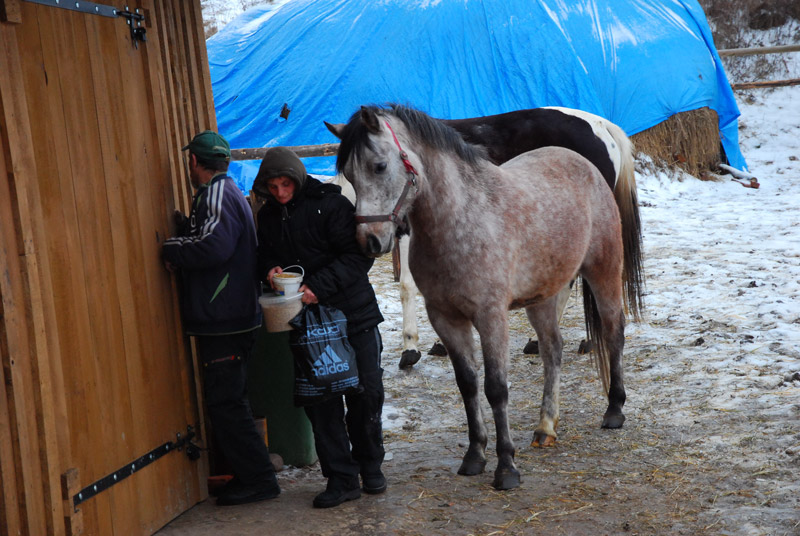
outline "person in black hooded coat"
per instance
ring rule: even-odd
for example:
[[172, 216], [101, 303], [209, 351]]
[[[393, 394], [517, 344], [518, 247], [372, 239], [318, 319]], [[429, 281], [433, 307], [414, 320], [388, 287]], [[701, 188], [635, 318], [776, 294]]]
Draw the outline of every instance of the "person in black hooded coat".
[[[381, 467], [384, 455], [381, 420], [384, 395], [381, 362], [382, 343], [378, 326], [383, 320], [368, 273], [374, 261], [363, 255], [355, 239], [355, 209], [337, 185], [323, 183], [308, 175], [302, 162], [289, 148], [277, 147], [267, 150], [253, 185], [256, 194], [266, 199], [266, 204], [258, 211], [258, 273], [263, 282], [272, 287], [272, 276], [289, 265], [300, 265], [304, 271], [302, 303], [320, 303], [340, 309], [347, 319], [348, 340], [355, 351], [362, 393], [337, 397], [305, 409], [312, 425], [316, 448], [323, 474], [328, 480], [326, 490], [315, 497], [313, 506], [322, 508], [334, 506], [359, 497], [361, 489], [372, 494], [385, 492], [386, 483]], [[359, 486], [360, 473], [363, 486]]]

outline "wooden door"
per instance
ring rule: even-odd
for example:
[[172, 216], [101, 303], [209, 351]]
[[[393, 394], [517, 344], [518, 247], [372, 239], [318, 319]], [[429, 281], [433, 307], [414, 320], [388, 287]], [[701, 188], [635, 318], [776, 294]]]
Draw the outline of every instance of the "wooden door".
[[[97, 14], [105, 6], [88, 3], [97, 13], [54, 7], [56, 2], [0, 0], [0, 53], [0, 172], [2, 223], [0, 265], [9, 276], [3, 283], [0, 313], [0, 380], [9, 387], [0, 389], [0, 473], [3, 492], [0, 532], [15, 534], [78, 534], [119, 535], [150, 534], [206, 496], [207, 459], [190, 460], [185, 450], [170, 452], [190, 430], [200, 433], [202, 422], [193, 358], [181, 330], [175, 282], [160, 261], [160, 245], [169, 234], [172, 209], [187, 209], [191, 194], [179, 148], [197, 131], [215, 127], [199, 1], [106, 2], [121, 11], [128, 5], [135, 28], [144, 28], [146, 41], [137, 40], [125, 17]], [[101, 491], [94, 494], [89, 486], [98, 481]]]

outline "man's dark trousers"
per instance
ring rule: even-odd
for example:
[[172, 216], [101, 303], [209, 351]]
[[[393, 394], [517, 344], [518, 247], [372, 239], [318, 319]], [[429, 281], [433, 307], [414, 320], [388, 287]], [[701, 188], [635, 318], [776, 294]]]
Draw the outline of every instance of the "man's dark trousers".
[[246, 367], [256, 335], [256, 330], [243, 333], [212, 336], [196, 336], [196, 345], [203, 371], [205, 402], [217, 444], [225, 458], [231, 466], [237, 479], [244, 485], [256, 485], [274, 481], [275, 474], [264, 439], [257, 431], [247, 396], [246, 383]]

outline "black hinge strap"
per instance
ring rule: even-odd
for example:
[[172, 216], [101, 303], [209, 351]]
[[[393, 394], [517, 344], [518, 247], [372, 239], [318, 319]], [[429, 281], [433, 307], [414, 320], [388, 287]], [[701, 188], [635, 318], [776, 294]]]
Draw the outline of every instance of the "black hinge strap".
[[118, 10], [112, 6], [103, 5], [92, 2], [76, 0], [25, 0], [33, 3], [75, 11], [109, 17], [117, 17]]
[[141, 9], [137, 8], [130, 12], [127, 5], [124, 9], [118, 9], [113, 6], [105, 5], [87, 1], [77, 0], [25, 0], [27, 2], [89, 14], [93, 14], [113, 18], [121, 17], [125, 18], [130, 29], [131, 39], [133, 44], [137, 49], [139, 41], [146, 42], [146, 29], [142, 27], [145, 17]]
[[102, 492], [170, 452], [176, 450], [180, 450], [186, 445], [186, 455], [194, 461], [200, 457], [200, 449], [190, 441], [196, 436], [193, 428], [188, 426], [186, 435], [182, 437], [180, 433], [176, 434], [176, 441], [165, 443], [110, 474], [83, 488], [73, 498], [73, 504], [75, 508], [80, 504]]

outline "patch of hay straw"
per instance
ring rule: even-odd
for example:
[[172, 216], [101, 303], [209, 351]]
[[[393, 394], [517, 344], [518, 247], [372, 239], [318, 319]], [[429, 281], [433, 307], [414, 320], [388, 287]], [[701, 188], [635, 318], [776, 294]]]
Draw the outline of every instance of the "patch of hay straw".
[[631, 136], [636, 151], [650, 156], [656, 166], [674, 169], [678, 168], [698, 178], [709, 178], [708, 171], [717, 169], [721, 159], [721, 151], [717, 113], [706, 107], [698, 109], [676, 114], [664, 121], [646, 130]]

